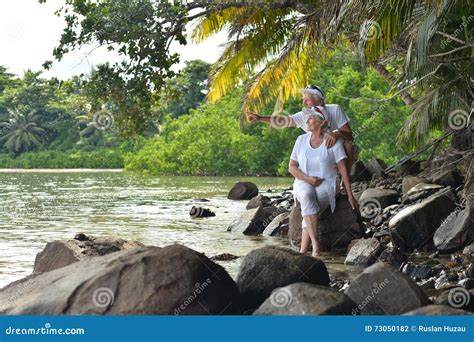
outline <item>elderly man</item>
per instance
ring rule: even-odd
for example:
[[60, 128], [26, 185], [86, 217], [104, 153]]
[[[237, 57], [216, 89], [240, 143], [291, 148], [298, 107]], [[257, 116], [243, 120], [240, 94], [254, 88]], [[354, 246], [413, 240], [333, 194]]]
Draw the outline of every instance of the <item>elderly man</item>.
[[[328, 135], [326, 142], [326, 147], [331, 148], [340, 138], [347, 156], [347, 169], [350, 171], [355, 159], [355, 151], [352, 132], [348, 122], [350, 120], [338, 104], [325, 104], [325, 95], [323, 91], [320, 87], [311, 85], [301, 90], [303, 97], [303, 106], [309, 109], [318, 106], [324, 106], [328, 113], [329, 128]], [[250, 123], [261, 122], [269, 124], [275, 128], [298, 127], [307, 132], [306, 125], [306, 115], [301, 111], [291, 116], [281, 116], [277, 115], [265, 116], [260, 115], [250, 112], [246, 113]]]

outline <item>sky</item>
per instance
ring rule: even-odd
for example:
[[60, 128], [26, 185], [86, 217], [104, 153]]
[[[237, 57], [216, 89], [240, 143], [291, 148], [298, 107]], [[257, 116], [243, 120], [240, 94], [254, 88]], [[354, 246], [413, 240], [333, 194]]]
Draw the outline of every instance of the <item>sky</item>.
[[[7, 67], [10, 73], [22, 75], [25, 70], [30, 69], [36, 71], [42, 70], [42, 64], [47, 60], [53, 60], [52, 53], [54, 47], [56, 47], [65, 24], [62, 18], [58, 17], [53, 13], [63, 5], [64, 0], [49, 0], [44, 4], [39, 4], [37, 0], [0, 0], [0, 65]], [[52, 68], [48, 71], [44, 71], [43, 77], [56, 77], [60, 79], [67, 79], [74, 75], [89, 73], [93, 66], [101, 63], [119, 61], [120, 57], [102, 47], [94, 50], [90, 55], [86, 55], [97, 45], [89, 45], [78, 51], [72, 52], [65, 56], [61, 62], [54, 61]], [[225, 41], [226, 37], [224, 33], [220, 33], [197, 46], [193, 44], [182, 46], [178, 44], [172, 44], [171, 51], [180, 53], [181, 63], [175, 69], [182, 67], [185, 60], [200, 59], [210, 63], [215, 62], [222, 51], [222, 45]]]

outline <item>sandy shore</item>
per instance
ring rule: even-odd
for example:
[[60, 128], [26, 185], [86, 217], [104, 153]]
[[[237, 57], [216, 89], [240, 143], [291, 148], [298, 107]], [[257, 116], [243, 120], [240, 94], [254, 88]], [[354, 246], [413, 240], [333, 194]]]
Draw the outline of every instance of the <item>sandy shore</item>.
[[90, 169], [86, 168], [66, 169], [14, 169], [10, 169], [0, 168], [0, 173], [76, 173], [80, 172], [89, 173], [94, 173], [115, 172], [113, 173], [123, 172], [123, 169]]

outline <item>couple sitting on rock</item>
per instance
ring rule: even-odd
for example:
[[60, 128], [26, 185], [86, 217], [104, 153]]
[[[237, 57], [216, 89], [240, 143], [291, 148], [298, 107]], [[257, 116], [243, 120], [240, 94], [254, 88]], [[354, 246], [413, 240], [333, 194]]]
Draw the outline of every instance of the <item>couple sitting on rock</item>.
[[294, 187], [294, 193], [301, 205], [301, 211], [303, 219], [302, 228], [303, 228], [300, 253], [306, 253], [311, 241], [312, 247], [312, 256], [318, 257], [321, 249], [318, 240], [318, 226], [321, 213], [329, 206], [334, 213], [337, 188], [337, 170], [339, 170], [349, 202], [353, 210], [357, 210], [358, 205], [351, 190], [349, 171], [355, 159], [355, 149], [353, 143], [352, 132], [348, 123], [349, 119], [339, 106], [335, 104], [324, 105], [325, 96], [320, 87], [310, 86], [301, 90], [303, 94], [303, 110], [289, 117], [275, 115], [263, 116], [252, 113], [247, 113], [248, 122], [265, 122], [276, 128], [291, 127], [299, 127], [307, 132], [297, 138], [290, 158], [289, 171], [295, 178]]

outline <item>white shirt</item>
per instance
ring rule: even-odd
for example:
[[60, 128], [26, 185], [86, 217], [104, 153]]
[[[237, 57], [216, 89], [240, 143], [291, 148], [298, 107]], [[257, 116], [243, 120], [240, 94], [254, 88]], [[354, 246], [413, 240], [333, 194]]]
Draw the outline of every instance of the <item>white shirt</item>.
[[[330, 126], [328, 128], [332, 130], [338, 129], [350, 121], [349, 117], [346, 114], [339, 105], [335, 104], [328, 104], [323, 107], [328, 111], [329, 115], [328, 121]], [[291, 116], [298, 127], [302, 129], [307, 133], [306, 126], [307, 116], [301, 111]]]
[[[312, 134], [309, 132], [298, 137], [293, 148], [290, 159], [298, 162], [300, 170], [307, 175], [319, 177], [324, 179], [319, 186], [324, 188], [327, 192], [330, 202], [332, 212], [334, 211], [335, 205], [337, 174], [337, 163], [342, 159], [347, 158], [342, 142], [338, 140], [331, 148], [327, 148], [325, 144], [327, 138], [325, 137], [322, 144], [317, 148], [311, 147], [310, 142]], [[303, 181], [295, 178], [295, 184]]]

